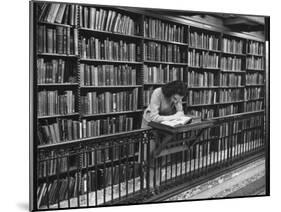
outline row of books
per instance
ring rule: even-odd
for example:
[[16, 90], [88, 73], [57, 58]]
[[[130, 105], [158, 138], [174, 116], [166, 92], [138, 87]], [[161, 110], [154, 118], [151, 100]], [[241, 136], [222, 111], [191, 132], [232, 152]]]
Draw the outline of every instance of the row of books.
[[87, 120], [83, 119], [82, 121], [78, 121], [69, 119], [58, 119], [55, 123], [49, 124], [47, 123], [39, 127], [38, 132], [39, 145], [49, 144], [53, 144], [75, 140], [84, 138], [93, 137], [106, 134], [112, 134], [120, 132], [129, 131], [133, 130], [133, 117], [127, 117], [124, 115], [113, 117], [108, 117], [105, 119], [91, 120]]
[[81, 85], [90, 86], [122, 85], [136, 85], [137, 72], [136, 69], [129, 65], [90, 65], [81, 63], [80, 66], [80, 79]]
[[103, 113], [115, 112], [126, 111], [136, 111], [138, 107], [138, 89], [136, 88], [131, 91], [127, 91], [115, 92], [114, 93], [110, 92], [99, 93], [95, 92], [87, 92], [85, 95], [81, 96], [81, 110], [83, 114], [87, 115]]
[[263, 109], [263, 105], [264, 105], [263, 101], [250, 101], [252, 102], [248, 102], [246, 103], [245, 112], [258, 111]]
[[264, 59], [262, 58], [256, 58], [253, 56], [251, 57], [247, 57], [246, 60], [246, 65], [247, 69], [254, 69], [263, 70], [264, 68]]
[[50, 3], [45, 3], [40, 7], [39, 8], [40, 12], [39, 13], [39, 21], [51, 23], [65, 24], [70, 25], [77, 25], [77, 15], [78, 9], [76, 5], [72, 4], [51, 3]]
[[227, 53], [242, 54], [243, 52], [243, 42], [242, 40], [238, 40], [229, 38], [222, 38], [222, 51]]
[[190, 87], [194, 86], [197, 87], [203, 87], [214, 86], [215, 78], [215, 74], [210, 72], [202, 72], [204, 73], [194, 71], [191, 71], [187, 72], [187, 86]]
[[144, 46], [144, 58], [145, 60], [156, 61], [166, 62], [183, 63], [186, 61], [186, 51], [179, 46], [170, 44], [163, 44], [155, 42], [146, 42]]
[[218, 115], [220, 116], [224, 116], [234, 114], [239, 113], [239, 105], [230, 104], [230, 105], [224, 107], [220, 107], [218, 111]]
[[247, 52], [250, 54], [261, 55], [261, 57], [264, 53], [264, 44], [259, 42], [251, 41], [251, 39], [248, 43], [248, 47], [247, 51], [248, 50]]
[[138, 154], [139, 150], [139, 147], [137, 142], [136, 144], [133, 140], [129, 139], [128, 142], [121, 142], [115, 143], [112, 145], [108, 144], [110, 143], [105, 143], [97, 147], [86, 151], [82, 156], [82, 168], [89, 168], [99, 164], [109, 163], [115, 161], [115, 162], [121, 160], [129, 158]]
[[60, 153], [52, 151], [47, 155], [41, 155], [39, 160], [38, 167], [38, 175], [39, 179], [45, 178], [49, 178], [62, 174], [69, 174], [74, 171], [79, 169], [81, 164], [81, 168], [92, 168], [99, 165], [103, 165], [108, 164], [126, 159], [128, 161], [134, 160], [133, 156], [137, 156], [139, 150], [139, 146], [135, 144], [132, 140], [128, 140], [126, 143], [121, 141], [116, 144], [118, 145], [112, 145], [108, 143], [104, 143], [96, 146], [93, 148], [80, 153], [73, 153], [72, 155], [67, 153]]
[[206, 34], [202, 32], [191, 32], [189, 38], [189, 44], [191, 48], [193, 47], [197, 48], [201, 48], [211, 50], [219, 50], [219, 39], [217, 36], [213, 35]]
[[241, 101], [243, 100], [244, 93], [243, 90], [239, 89], [223, 89], [219, 91], [219, 102], [222, 103], [226, 102]]
[[165, 22], [162, 21], [158, 19], [149, 18], [145, 18], [144, 23], [144, 36], [149, 38], [158, 39], [162, 40], [179, 42], [183, 43], [184, 41], [185, 31], [184, 26], [180, 26], [178, 25]]
[[190, 66], [208, 68], [219, 68], [219, 55], [215, 53], [204, 52], [204, 51], [201, 53], [195, 51], [195, 49], [191, 50], [193, 51], [188, 51], [188, 65]]
[[91, 37], [87, 38], [82, 36], [81, 41], [81, 58], [86, 59], [110, 60], [121, 61], [129, 61], [133, 62], [139, 60], [139, 52], [140, 54], [139, 46], [136, 45], [136, 43], [128, 42], [121, 40], [117, 41], [111, 40], [108, 39], [110, 38], [102, 39]]
[[38, 35], [37, 44], [37, 49], [38, 53], [48, 53], [63, 54], [74, 55], [78, 55], [78, 33], [77, 29], [73, 29], [66, 27], [59, 26], [51, 27], [43, 25], [39, 25], [37, 31], [37, 37]]
[[261, 98], [263, 97], [263, 89], [260, 87], [255, 87], [253, 88], [247, 88], [245, 91], [245, 95], [247, 100]]
[[198, 91], [192, 90], [188, 90], [187, 101], [187, 105], [207, 104], [213, 104], [217, 103], [217, 91], [213, 90], [202, 90]]
[[70, 114], [75, 112], [75, 96], [71, 90], [67, 90], [60, 94], [57, 90], [53, 91], [49, 91], [43, 90], [45, 91], [39, 91], [38, 94], [38, 116], [57, 115], [66, 114]]
[[140, 175], [140, 164], [121, 164], [118, 166], [105, 168], [101, 169], [101, 168], [94, 170], [90, 170], [86, 173], [81, 173], [77, 172], [73, 175], [54, 180], [50, 182], [45, 182], [39, 185], [37, 191], [38, 204], [38, 208], [43, 206], [55, 204], [63, 200], [68, 200], [68, 199], [82, 195], [99, 190], [112, 185], [112, 186], [131, 179], [136, 177]]
[[236, 134], [238, 131], [239, 133], [239, 131], [241, 127], [241, 123], [237, 122], [239, 121], [235, 121], [232, 123], [222, 123], [219, 127], [219, 137], [222, 138], [229, 135], [230, 130], [232, 130], [233, 133], [231, 134]]
[[139, 34], [140, 30], [140, 26], [129, 16], [119, 13], [115, 11], [106, 9], [90, 7], [86, 7], [82, 6], [84, 7], [80, 7], [80, 26], [82, 27], [96, 30], [107, 31], [111, 32], [124, 34], [129, 35], [134, 35]]
[[39, 145], [50, 144], [58, 143], [63, 142], [74, 140], [82, 138], [82, 131], [81, 122], [75, 120], [67, 119], [57, 119], [55, 123], [49, 124], [47, 121], [43, 126], [43, 124], [39, 126], [38, 133]]
[[226, 70], [237, 71], [241, 71], [242, 64], [242, 60], [241, 58], [233, 57], [221, 57], [221, 69]]
[[232, 73], [220, 73], [220, 85], [223, 86], [242, 86], [242, 77], [243, 76], [239, 75]]
[[258, 116], [251, 117], [247, 119], [242, 120], [243, 126], [244, 128], [242, 129], [247, 129], [247, 127], [249, 128], [258, 127], [262, 126], [262, 125], [264, 121], [264, 116], [262, 115]]
[[132, 131], [133, 129], [133, 121], [134, 121], [133, 117], [128, 117], [124, 115], [119, 115], [121, 116], [112, 117], [108, 117], [104, 119], [92, 120], [87, 121], [82, 119], [83, 137], [91, 137], [103, 135], [114, 134], [120, 132]]
[[184, 68], [182, 67], [176, 67], [168, 65], [164, 65], [160, 64], [159, 66], [150, 66], [144, 65], [144, 73], [143, 71], [144, 77], [144, 83], [166, 83], [172, 81], [179, 80], [183, 80]]
[[246, 84], [260, 84], [258, 85], [264, 84], [264, 79], [263, 74], [257, 73], [247, 73], [246, 76]]
[[232, 134], [236, 134], [245, 130], [250, 131], [246, 129], [262, 126], [263, 121], [263, 117], [261, 116], [255, 116], [253, 117], [248, 118], [250, 119], [234, 120], [233, 122], [227, 123], [222, 123], [219, 127], [219, 131], [220, 137], [230, 136], [229, 135], [230, 132], [231, 130]]
[[76, 77], [76, 68], [68, 61], [66, 61], [62, 59], [52, 59], [48, 61], [48, 60], [42, 58], [38, 58], [37, 61], [37, 80], [38, 84], [53, 83], [72, 83], [77, 82]]
[[56, 152], [51, 150], [45, 155], [40, 155], [38, 165], [38, 178], [49, 177], [58, 174], [64, 173], [68, 171], [78, 169], [79, 165], [79, 157], [77, 154], [76, 157], [72, 156], [68, 153], [64, 153]]
[[146, 106], [150, 104], [151, 95], [152, 95], [154, 89], [151, 85], [151, 87], [147, 88], [149, 89], [143, 90], [143, 105]]
[[207, 108], [200, 108], [198, 109], [188, 109], [188, 113], [189, 113], [194, 116], [201, 117], [203, 119], [207, 119], [215, 117], [215, 110], [211, 108], [205, 109]]

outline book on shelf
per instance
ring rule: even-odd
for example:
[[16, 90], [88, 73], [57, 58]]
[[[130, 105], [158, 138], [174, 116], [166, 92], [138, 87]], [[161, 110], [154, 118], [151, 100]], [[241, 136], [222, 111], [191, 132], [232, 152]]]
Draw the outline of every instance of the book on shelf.
[[248, 40], [248, 47], [247, 51], [248, 50], [247, 52], [250, 54], [253, 54], [263, 56], [264, 52], [264, 45], [263, 43], [250, 40], [249, 42]]
[[219, 40], [218, 36], [210, 34], [207, 34], [202, 32], [198, 32], [194, 31], [195, 32], [191, 32], [189, 38], [189, 43], [190, 47], [200, 48], [208, 50], [216, 50], [217, 52], [219, 45]]
[[217, 97], [218, 99], [218, 91], [211, 89], [207, 90], [199, 90], [201, 91], [193, 90], [188, 90], [188, 94], [187, 103], [188, 105], [199, 104], [214, 104], [218, 102]]
[[168, 62], [177, 63], [185, 63], [186, 59], [186, 53], [185, 49], [180, 46], [172, 44], [165, 44], [154, 42], [149, 41], [144, 43], [144, 59], [150, 61]]
[[241, 75], [240, 74], [228, 73], [220, 73], [220, 86], [242, 86], [242, 79], [243, 79]]
[[96, 92], [87, 92], [85, 95], [81, 96], [81, 105], [82, 111], [83, 113], [88, 115], [102, 113], [116, 112], [129, 111], [136, 111], [138, 107], [138, 88], [135, 88], [131, 90], [133, 91], [109, 92], [98, 93]]
[[202, 72], [204, 73], [197, 72], [192, 70], [187, 72], [187, 86], [190, 87], [194, 86], [195, 87], [203, 87], [214, 86], [215, 84], [216, 75], [214, 73], [208, 72]]
[[44, 116], [61, 115], [65, 115], [75, 113], [75, 95], [72, 90], [67, 90], [62, 92], [61, 94], [58, 90], [50, 91], [44, 90], [38, 92], [38, 116]]
[[241, 71], [242, 69], [242, 59], [238, 57], [234, 56], [235, 57], [221, 57], [221, 69], [224, 70], [237, 71]]
[[38, 40], [37, 41], [37, 52], [40, 53], [61, 54], [74, 55], [78, 55], [78, 31], [76, 28], [72, 29], [67, 27], [59, 26], [52, 27], [44, 25], [39, 25], [37, 31]]
[[263, 70], [265, 65], [264, 62], [264, 58], [257, 58], [253, 56], [248, 57], [250, 56], [248, 56], [246, 59], [246, 68], [248, 69], [252, 69]]
[[215, 53], [205, 52], [206, 51], [201, 52], [197, 52], [194, 48], [191, 52], [189, 49], [188, 54], [188, 65], [191, 66], [195, 67], [212, 68], [219, 68], [219, 54]]
[[124, 61], [135, 62], [140, 60], [140, 46], [133, 42], [123, 40], [115, 41], [117, 40], [112, 40], [107, 37], [108, 38], [103, 38], [87, 37], [81, 36], [81, 57], [84, 59], [108, 60], [117, 61]]
[[[62, 177], [58, 180], [59, 179], [50, 180], [47, 182], [40, 183], [37, 190], [38, 204], [38, 208], [44, 207], [48, 204], [50, 206], [67, 199], [76, 198], [79, 196], [89, 193], [101, 190], [107, 187], [117, 185], [128, 180], [139, 177], [140, 175], [141, 165], [138, 163], [134, 163], [130, 162], [127, 164], [120, 164], [113, 167], [109, 167], [94, 169], [89, 169], [87, 173], [82, 174], [78, 173], [71, 173], [66, 177]], [[113, 190], [117, 194], [118, 191]]]
[[162, 40], [169, 41], [179, 42], [183, 43], [184, 41], [185, 31], [184, 26], [175, 24], [173, 23], [163, 22], [162, 20], [151, 18], [145, 18], [144, 23], [144, 36], [149, 38]]
[[127, 15], [119, 13], [115, 11], [101, 8], [97, 8], [91, 7], [80, 6], [80, 24], [82, 27], [95, 30], [106, 31], [123, 34], [128, 35], [138, 35], [140, 32], [140, 25], [131, 17]]
[[150, 66], [144, 65], [144, 83], [150, 83], [154, 84], [161, 83], [165, 83], [176, 80], [183, 80], [184, 72], [184, 67], [175, 67], [171, 65], [167, 65], [161, 64], [158, 66]]
[[115, 86], [122, 85], [136, 85], [137, 79], [137, 72], [136, 68], [126, 64], [127, 65], [90, 65], [81, 63], [80, 66], [80, 81], [82, 86], [110, 86], [117, 85]]
[[243, 54], [244, 44], [243, 40], [231, 38], [222, 38], [222, 51], [226, 53], [241, 54]]
[[37, 80], [38, 84], [59, 83], [73, 83], [77, 82], [76, 75], [76, 70], [72, 63], [69, 61], [61, 59], [55, 59], [47, 60], [44, 58], [38, 58], [37, 61]]
[[77, 13], [78, 9], [76, 5], [72, 4], [54, 3], [43, 3], [42, 7], [39, 11], [39, 15], [38, 20], [42, 22], [53, 23], [63, 24], [70, 25], [77, 25]]

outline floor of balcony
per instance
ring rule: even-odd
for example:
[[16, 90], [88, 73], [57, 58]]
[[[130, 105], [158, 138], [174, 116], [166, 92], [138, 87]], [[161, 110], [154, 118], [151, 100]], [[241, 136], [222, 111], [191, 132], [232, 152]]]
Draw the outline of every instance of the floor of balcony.
[[254, 196], [261, 195], [265, 195], [265, 158], [259, 158], [253, 162], [249, 163], [238, 168], [230, 171], [215, 178], [206, 182], [188, 189], [180, 193], [166, 199], [165, 201], [189, 200], [196, 199], [207, 199], [229, 197]]

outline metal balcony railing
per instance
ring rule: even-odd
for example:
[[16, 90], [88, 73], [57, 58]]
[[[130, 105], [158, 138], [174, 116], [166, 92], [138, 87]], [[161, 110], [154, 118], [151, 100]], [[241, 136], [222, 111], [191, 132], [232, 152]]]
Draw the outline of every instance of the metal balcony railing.
[[91, 139], [76, 146], [65, 148], [59, 148], [46, 151], [40, 150], [37, 162], [37, 209], [83, 207], [129, 203], [139, 203], [156, 194], [165, 191], [173, 186], [192, 181], [197, 178], [205, 175], [208, 180], [208, 174], [218, 170], [223, 170], [236, 162], [263, 151], [265, 146], [264, 133], [264, 112], [260, 113], [249, 113], [215, 119], [215, 124], [204, 132], [197, 141], [187, 141], [195, 132], [180, 133], [177, 137], [176, 142], [170, 145], [179, 145], [183, 147], [181, 151], [157, 157], [151, 157], [149, 153], [151, 144], [155, 139], [152, 129], [144, 129], [120, 135]]

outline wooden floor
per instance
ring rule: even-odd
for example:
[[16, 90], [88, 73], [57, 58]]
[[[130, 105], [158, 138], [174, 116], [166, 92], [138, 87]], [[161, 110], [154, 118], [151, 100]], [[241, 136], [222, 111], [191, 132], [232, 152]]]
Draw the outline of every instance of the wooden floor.
[[207, 199], [229, 197], [254, 196], [261, 195], [265, 195], [265, 160], [266, 159], [262, 158], [243, 166], [236, 169], [207, 182], [187, 190], [165, 200], [167, 201], [186, 200], [197, 199]]

